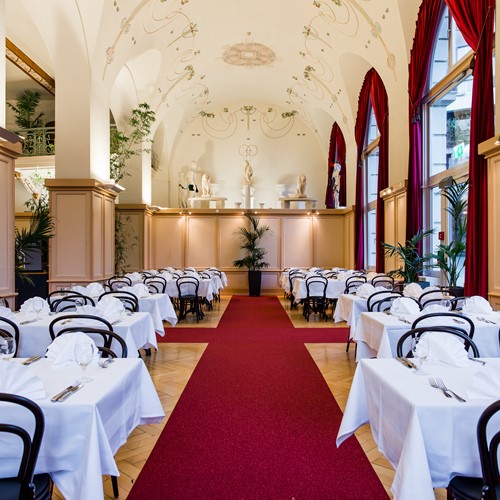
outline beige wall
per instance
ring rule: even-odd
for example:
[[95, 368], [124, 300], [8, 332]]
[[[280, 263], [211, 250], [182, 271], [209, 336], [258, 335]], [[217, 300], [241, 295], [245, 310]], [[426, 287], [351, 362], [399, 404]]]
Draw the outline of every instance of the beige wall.
[[[406, 181], [386, 189], [381, 194], [384, 201], [385, 233], [385, 243], [393, 245], [400, 243], [404, 244], [406, 240]], [[399, 268], [400, 264], [395, 257], [385, 259], [385, 270], [388, 271]]]
[[[244, 225], [246, 220], [241, 211], [226, 209], [218, 212], [213, 211], [193, 210], [183, 213], [173, 210], [165, 210], [155, 213], [152, 218], [152, 268], [192, 266], [198, 268], [216, 266], [227, 273], [229, 281], [229, 292], [245, 291], [247, 286], [247, 272], [233, 266], [233, 261], [241, 256], [240, 242], [237, 232], [238, 227]], [[267, 251], [265, 259], [270, 265], [263, 273], [263, 291], [274, 292], [279, 291], [279, 276], [282, 268], [294, 266], [306, 267], [317, 266], [325, 267], [342, 266], [350, 266], [352, 262], [353, 210], [349, 209], [319, 211], [314, 216], [303, 211], [285, 210], [259, 210], [256, 216], [260, 219], [261, 223], [270, 227], [271, 232], [266, 234], [262, 242]]]

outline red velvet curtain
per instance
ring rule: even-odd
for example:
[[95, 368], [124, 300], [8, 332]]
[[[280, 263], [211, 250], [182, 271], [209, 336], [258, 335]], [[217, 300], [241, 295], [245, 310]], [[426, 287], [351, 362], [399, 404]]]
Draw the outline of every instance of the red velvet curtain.
[[340, 179], [339, 202], [341, 206], [346, 206], [346, 146], [343, 134], [337, 122], [335, 122], [332, 127], [330, 139], [330, 146], [328, 164], [328, 181], [326, 190], [325, 201], [326, 208], [334, 208], [334, 195], [332, 179], [332, 174], [335, 163], [339, 163], [342, 167]]
[[421, 191], [422, 183], [422, 139], [421, 106], [422, 99], [428, 78], [431, 57], [439, 21], [444, 6], [442, 2], [434, 0], [423, 0], [418, 15], [413, 43], [410, 56], [408, 85], [409, 99], [409, 153], [407, 199], [406, 228], [406, 239], [411, 239], [417, 232], [423, 228], [423, 203]]
[[388, 129], [389, 119], [388, 100], [384, 85], [380, 77], [376, 71], [372, 70], [373, 71], [370, 95], [375, 117], [380, 134], [378, 147], [379, 151], [378, 172], [377, 200], [376, 217], [376, 272], [385, 272], [385, 265], [384, 250], [381, 244], [385, 239], [385, 231], [384, 200], [378, 195], [382, 190], [388, 187], [388, 159], [389, 155], [388, 146]]
[[488, 289], [488, 250], [487, 161], [477, 153], [478, 144], [494, 136], [494, 113], [492, 69], [492, 55], [494, 35], [494, 18], [495, 0], [445, 0], [454, 19], [465, 40], [475, 53], [475, 59], [471, 111], [469, 174], [470, 182], [468, 200], [466, 255], [465, 294], [487, 297]]
[[364, 269], [364, 193], [363, 186], [364, 182], [363, 175], [363, 165], [362, 154], [366, 133], [369, 114], [369, 104], [372, 76], [375, 70], [371, 69], [366, 75], [358, 98], [358, 107], [355, 128], [355, 137], [357, 148], [356, 188], [355, 205], [355, 239], [354, 243], [355, 251], [355, 263], [356, 269]]

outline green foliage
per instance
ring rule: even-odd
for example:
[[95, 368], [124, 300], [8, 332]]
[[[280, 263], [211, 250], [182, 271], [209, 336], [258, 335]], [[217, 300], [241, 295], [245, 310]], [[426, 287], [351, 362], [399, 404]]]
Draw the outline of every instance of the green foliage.
[[43, 256], [47, 254], [48, 240], [53, 237], [54, 226], [46, 197], [40, 197], [38, 200], [34, 199], [25, 204], [32, 210], [32, 216], [29, 228], [24, 228], [19, 231], [17, 227], [15, 230], [15, 274], [25, 281], [31, 282], [30, 278], [27, 277], [24, 271], [27, 252], [38, 249], [42, 251], [42, 256], [42, 260], [46, 260]]
[[120, 275], [124, 274], [126, 270], [125, 268], [129, 252], [137, 245], [137, 236], [133, 237], [127, 232], [127, 230], [131, 221], [131, 217], [115, 213], [115, 274]]
[[250, 223], [250, 228], [243, 226], [238, 228], [236, 232], [239, 234], [242, 241], [240, 248], [245, 251], [246, 254], [243, 258], [233, 261], [233, 265], [240, 268], [246, 267], [250, 270], [258, 270], [269, 266], [269, 263], [265, 262], [263, 258], [267, 251], [259, 246], [261, 240], [270, 230], [269, 226], [259, 226], [260, 220], [246, 213], [246, 216]]
[[36, 113], [36, 109], [41, 101], [41, 92], [27, 89], [17, 95], [16, 106], [9, 103], [6, 104], [13, 110], [16, 115], [15, 119], [17, 126], [23, 129], [39, 128], [44, 126], [42, 118], [44, 116], [44, 112]]
[[448, 244], [441, 243], [437, 247], [436, 251], [433, 255], [437, 262], [437, 266], [444, 272], [445, 278], [449, 287], [456, 287], [461, 273], [465, 265], [466, 235], [466, 226], [467, 222], [466, 217], [468, 203], [467, 194], [469, 186], [469, 181], [458, 183], [452, 178], [452, 184], [444, 188], [441, 192], [448, 202], [446, 210], [451, 216], [452, 223], [450, 240]]
[[130, 158], [143, 152], [151, 152], [150, 148], [137, 147], [147, 143], [153, 142], [149, 139], [152, 124], [155, 122], [155, 114], [147, 103], [140, 103], [138, 107], [132, 110], [128, 123], [128, 127], [130, 131], [128, 135], [114, 127], [110, 128], [110, 177], [118, 182], [128, 175], [126, 171], [126, 163]]
[[419, 276], [432, 258], [432, 254], [421, 255], [419, 249], [424, 238], [432, 234], [434, 230], [419, 230], [404, 246], [400, 243], [394, 246], [386, 243], [382, 243], [386, 257], [392, 257], [397, 256], [401, 264], [399, 269], [391, 271], [387, 274], [403, 279], [406, 283], [417, 282]]

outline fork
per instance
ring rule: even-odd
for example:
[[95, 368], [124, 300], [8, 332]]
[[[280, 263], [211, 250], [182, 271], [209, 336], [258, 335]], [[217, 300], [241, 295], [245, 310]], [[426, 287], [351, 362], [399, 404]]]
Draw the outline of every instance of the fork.
[[446, 397], [450, 398], [453, 396], [446, 391], [446, 390], [439, 386], [435, 379], [431, 377], [428, 378], [429, 383], [433, 388], [440, 389]]
[[439, 387], [444, 393], [445, 391], [452, 394], [458, 401], [462, 402], [466, 402], [466, 400], [457, 394], [446, 386], [441, 378], [437, 378], [436, 380]]

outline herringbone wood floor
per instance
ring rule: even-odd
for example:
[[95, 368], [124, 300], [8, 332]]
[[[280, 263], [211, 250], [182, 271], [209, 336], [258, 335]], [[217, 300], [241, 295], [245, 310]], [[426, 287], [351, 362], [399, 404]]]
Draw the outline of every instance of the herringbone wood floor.
[[[205, 349], [208, 344], [164, 343], [159, 345], [159, 349], [149, 357], [143, 357], [156, 388], [167, 417], [159, 424], [141, 426], [134, 431], [116, 455], [117, 464], [121, 474], [118, 480], [121, 500], [126, 498], [157, 440], [175, 405]], [[340, 408], [344, 410], [355, 369], [354, 348], [350, 349], [349, 353], [345, 353], [345, 344], [307, 344], [306, 346], [325, 379]], [[394, 476], [393, 468], [389, 463], [378, 451], [371, 434], [369, 426], [365, 425], [355, 434], [374, 469], [388, 493]], [[282, 304], [295, 327], [321, 328], [328, 327], [345, 326], [345, 324], [334, 324], [331, 319], [327, 322], [312, 314], [308, 323], [304, 319], [300, 309], [291, 311], [287, 300], [281, 299]], [[230, 296], [222, 296], [220, 302], [216, 302], [213, 310], [206, 313], [206, 317], [199, 325], [190, 318], [174, 327], [179, 328], [196, 326], [207, 328], [215, 328], [229, 301]], [[104, 477], [105, 499], [113, 499], [110, 477]], [[436, 499], [446, 499], [445, 490], [436, 490]], [[54, 497], [61, 500], [61, 495], [56, 491]]]

